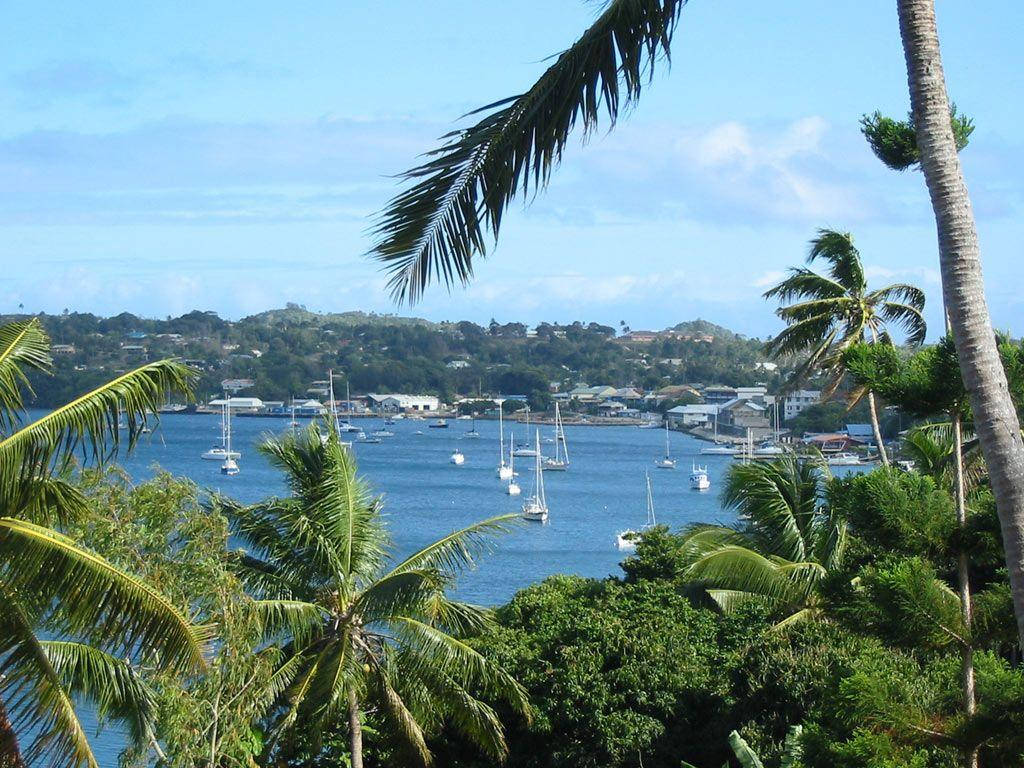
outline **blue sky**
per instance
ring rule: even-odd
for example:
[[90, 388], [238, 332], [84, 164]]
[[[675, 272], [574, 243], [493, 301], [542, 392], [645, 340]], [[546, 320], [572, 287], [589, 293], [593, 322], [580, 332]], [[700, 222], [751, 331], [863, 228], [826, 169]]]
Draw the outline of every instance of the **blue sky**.
[[[0, 35], [0, 175], [0, 310], [134, 312], [152, 317], [210, 308], [231, 319], [294, 300], [316, 310], [394, 311], [377, 266], [364, 258], [369, 218], [397, 189], [392, 179], [471, 108], [522, 91], [594, 16], [595, 4], [569, 0], [332, 2], [229, 4], [95, 2], [10, 3]], [[789, 266], [800, 263], [816, 227], [852, 230], [874, 281], [911, 281], [927, 290], [933, 328], [941, 324], [934, 225], [920, 174], [887, 172], [858, 135], [858, 117], [877, 108], [897, 116], [907, 111], [905, 74], [893, 0], [690, 1], [676, 34], [671, 72], [663, 68], [632, 113], [612, 133], [573, 143], [547, 194], [507, 215], [501, 240], [468, 290], [435, 290], [408, 312], [434, 319], [596, 321], [657, 328], [699, 316], [760, 337], [778, 329], [770, 306], [759, 294]], [[1024, 101], [1023, 4], [1006, 0], [978, 3], [938, 0], [939, 22], [951, 95], [979, 126], [963, 160], [979, 223], [989, 298], [997, 326], [1024, 333], [1019, 277], [1024, 238]]]

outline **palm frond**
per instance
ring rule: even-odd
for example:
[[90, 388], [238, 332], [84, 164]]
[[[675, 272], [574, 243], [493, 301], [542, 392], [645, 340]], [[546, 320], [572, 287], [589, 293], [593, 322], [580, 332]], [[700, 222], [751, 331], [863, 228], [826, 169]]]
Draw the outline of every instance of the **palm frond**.
[[846, 293], [855, 296], [863, 296], [866, 291], [866, 281], [859, 253], [850, 234], [827, 229], [820, 229], [816, 237], [812, 240], [807, 258], [808, 264], [818, 259], [825, 259], [829, 264], [829, 270], [833, 280], [845, 288]]
[[390, 574], [399, 574], [415, 570], [436, 569], [450, 579], [459, 571], [474, 567], [479, 556], [489, 551], [496, 536], [509, 533], [520, 518], [515, 513], [492, 517], [453, 532], [414, 553], [398, 564], [391, 570]]
[[265, 641], [279, 637], [291, 638], [298, 647], [304, 647], [320, 630], [326, 618], [326, 614], [322, 607], [314, 603], [297, 600], [275, 599], [254, 600], [249, 608], [259, 624], [260, 635]]
[[33, 628], [32, 623], [19, 602], [15, 591], [11, 590], [0, 579], [0, 595], [4, 608], [0, 613], [0, 697], [6, 705], [12, 725], [17, 733], [31, 734], [31, 741], [24, 754], [27, 764], [67, 765], [73, 767], [99, 768], [82, 725], [76, 713], [72, 699]]
[[52, 366], [49, 338], [38, 320], [34, 318], [29, 320], [10, 323], [0, 326], [0, 429], [5, 431], [12, 429], [24, 404], [24, 392], [32, 393], [25, 373], [26, 369], [36, 371], [49, 372]]
[[685, 0], [610, 0], [594, 23], [572, 46], [565, 50], [526, 93], [490, 104], [472, 114], [484, 114], [474, 126], [448, 134], [442, 147], [429, 153], [427, 161], [401, 175], [411, 186], [392, 199], [380, 217], [373, 233], [379, 238], [371, 253], [391, 273], [390, 286], [395, 299], [416, 302], [431, 281], [465, 284], [472, 276], [474, 257], [486, 254], [487, 231], [496, 240], [504, 211], [517, 195], [544, 187], [574, 128], [581, 123], [585, 134], [596, 128], [602, 111], [613, 126], [620, 111], [635, 101], [660, 56], [668, 57], [671, 38]]
[[416, 717], [408, 708], [402, 698], [396, 690], [385, 665], [378, 664], [376, 667], [379, 673], [376, 678], [380, 691], [380, 699], [383, 705], [383, 709], [390, 722], [397, 730], [406, 746], [412, 750], [421, 765], [430, 767], [433, 763], [432, 755], [427, 745], [424, 733]]
[[80, 446], [90, 458], [105, 459], [116, 452], [122, 440], [118, 426], [119, 418], [126, 420], [128, 447], [133, 447], [151, 415], [155, 413], [171, 393], [191, 394], [191, 383], [197, 374], [191, 369], [174, 361], [164, 360], [150, 363], [130, 371], [58, 408], [39, 419], [18, 429], [0, 441], [0, 476], [17, 478], [34, 472], [40, 467], [48, 467], [55, 461], [59, 464], [68, 460]]
[[842, 298], [846, 295], [846, 288], [834, 280], [821, 275], [806, 267], [793, 267], [786, 278], [763, 294], [764, 299], [776, 298], [782, 301], [790, 301], [796, 298], [818, 299], [822, 300]]
[[431, 569], [421, 569], [389, 574], [375, 581], [364, 590], [355, 601], [353, 608], [367, 624], [379, 621], [385, 621], [391, 616], [404, 614], [421, 615], [428, 609], [435, 595], [442, 594], [446, 582], [438, 571]]
[[180, 670], [204, 666], [203, 652], [211, 633], [210, 628], [195, 625], [173, 604], [144, 581], [125, 572], [56, 531], [13, 518], [0, 518], [0, 574], [9, 587], [46, 605], [55, 604], [52, 620], [75, 636], [84, 637], [106, 649], [138, 653], [162, 667]]
[[99, 649], [82, 643], [66, 641], [42, 641], [40, 644], [65, 689], [73, 696], [91, 702], [100, 721], [116, 720], [126, 725], [129, 738], [136, 747], [141, 747], [153, 740], [157, 711], [156, 694], [127, 662]]
[[913, 346], [918, 346], [924, 342], [927, 332], [927, 325], [923, 315], [923, 307], [918, 307], [908, 303], [902, 303], [891, 301], [886, 301], [879, 306], [878, 313], [886, 323], [902, 328], [906, 335], [906, 344]]
[[739, 546], [725, 546], [709, 553], [689, 566], [684, 573], [691, 580], [704, 584], [707, 589], [718, 589], [757, 594], [774, 603], [782, 605], [798, 605], [805, 601], [815, 586], [826, 573], [822, 565], [812, 562], [789, 562], [765, 556], [750, 548]]
[[478, 689], [485, 693], [499, 698], [525, 717], [529, 717], [530, 710], [525, 689], [501, 668], [493, 664], [478, 651], [466, 643], [428, 624], [409, 617], [395, 617], [388, 623], [407, 655], [407, 667], [415, 672], [421, 666], [424, 672], [428, 668], [435, 674], [447, 675], [460, 686], [467, 689]]
[[776, 461], [734, 465], [728, 471], [722, 504], [736, 509], [752, 531], [763, 544], [763, 552], [789, 560], [802, 560], [813, 556], [819, 508], [818, 502], [820, 491], [820, 462], [801, 462], [791, 456]]
[[309, 430], [302, 435], [267, 439], [259, 449], [272, 463], [285, 471], [294, 495], [275, 510], [281, 523], [288, 527], [285, 543], [303, 557], [312, 557], [323, 575], [369, 575], [377, 570], [385, 554], [386, 538], [377, 513], [380, 502], [368, 485], [358, 474], [354, 455], [334, 439], [323, 442], [316, 430]]

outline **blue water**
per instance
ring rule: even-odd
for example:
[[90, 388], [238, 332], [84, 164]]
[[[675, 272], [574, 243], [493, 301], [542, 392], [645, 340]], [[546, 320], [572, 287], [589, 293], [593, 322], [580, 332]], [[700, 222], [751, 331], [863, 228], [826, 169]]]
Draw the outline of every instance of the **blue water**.
[[[644, 524], [646, 518], [644, 472], [650, 470], [657, 520], [676, 529], [694, 521], [733, 521], [733, 514], [721, 511], [719, 497], [724, 473], [733, 460], [728, 457], [698, 455], [703, 443], [683, 433], [670, 433], [671, 451], [678, 464], [675, 470], [656, 469], [653, 461], [664, 453], [664, 432], [633, 427], [565, 427], [572, 467], [566, 472], [545, 472], [545, 483], [550, 514], [547, 524], [527, 523], [497, 540], [477, 570], [463, 574], [458, 587], [459, 598], [487, 605], [503, 603], [517, 590], [557, 572], [600, 578], [617, 572], [623, 554], [614, 547], [617, 532]], [[533, 459], [516, 458], [522, 497], [509, 497], [496, 476], [499, 448], [498, 422], [477, 421], [478, 439], [465, 438], [470, 421], [452, 420], [448, 429], [430, 429], [426, 421], [400, 420], [388, 428], [396, 434], [379, 444], [354, 443], [360, 471], [384, 500], [384, 508], [397, 556], [405, 555], [454, 530], [492, 516], [518, 511], [534, 485]], [[157, 467], [191, 479], [203, 488], [220, 491], [244, 503], [287, 492], [281, 477], [254, 448], [266, 435], [287, 430], [287, 419], [233, 418], [233, 447], [241, 452], [239, 475], [221, 476], [218, 463], [200, 459], [200, 454], [220, 439], [220, 416], [164, 415], [154, 432], [143, 437], [133, 453], [120, 461], [137, 480], [151, 476]], [[688, 488], [692, 462], [707, 465], [712, 487], [703, 493]], [[506, 441], [513, 428], [520, 443], [527, 441], [524, 426], [506, 424]], [[449, 457], [458, 446], [467, 458], [462, 466], [451, 465]], [[379, 419], [354, 420], [368, 432], [383, 425]], [[553, 427], [541, 427], [542, 439], [553, 435]], [[554, 443], [545, 443], [541, 451], [553, 454]]]

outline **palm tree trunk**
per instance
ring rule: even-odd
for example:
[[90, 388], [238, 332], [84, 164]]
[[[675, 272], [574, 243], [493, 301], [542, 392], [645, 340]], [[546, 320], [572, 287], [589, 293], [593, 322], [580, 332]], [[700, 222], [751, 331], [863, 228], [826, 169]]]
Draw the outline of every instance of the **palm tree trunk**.
[[[976, 710], [975, 673], [973, 655], [973, 640], [972, 635], [973, 611], [970, 587], [969, 564], [967, 553], [962, 550], [958, 555], [958, 587], [961, 610], [961, 615], [965, 630], [966, 638], [962, 648], [961, 677], [964, 713], [970, 718]], [[958, 408], [952, 412], [952, 420], [954, 443], [954, 495], [958, 524], [962, 532], [967, 528], [967, 517], [963, 463], [963, 448], [961, 414]], [[978, 768], [978, 748], [974, 746], [965, 751], [965, 768]]]
[[1018, 418], [1008, 390], [985, 297], [978, 240], [971, 204], [962, 174], [950, 120], [933, 0], [897, 0], [900, 27], [908, 73], [908, 81], [922, 167], [936, 219], [944, 300], [949, 315], [965, 387], [970, 397], [978, 437], [988, 468], [997, 505], [1020, 642], [1024, 646], [1024, 450]]
[[17, 735], [9, 718], [8, 712], [4, 703], [0, 700], [0, 768], [28, 768], [21, 754]]
[[883, 465], [888, 466], [889, 462], [888, 457], [883, 442], [877, 410], [874, 396], [872, 392], [868, 391], [867, 395], [871, 422], [875, 440], [878, 450], [880, 459]]
[[362, 743], [362, 727], [360, 719], [360, 711], [355, 691], [350, 689], [348, 696], [348, 707], [350, 738], [351, 764], [351, 768], [363, 768]]

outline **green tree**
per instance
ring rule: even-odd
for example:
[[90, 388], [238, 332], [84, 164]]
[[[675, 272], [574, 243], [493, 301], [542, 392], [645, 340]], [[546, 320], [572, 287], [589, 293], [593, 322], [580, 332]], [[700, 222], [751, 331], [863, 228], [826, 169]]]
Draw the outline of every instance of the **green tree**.
[[[100, 715], [124, 720], [134, 741], [152, 739], [153, 699], [125, 659], [137, 659], [176, 672], [203, 665], [202, 653], [208, 633], [152, 586], [83, 547], [51, 525], [66, 524], [85, 511], [86, 500], [68, 476], [76, 450], [95, 460], [107, 459], [120, 444], [119, 420], [125, 418], [129, 448], [135, 442], [148, 418], [172, 392], [189, 393], [190, 370], [176, 363], [164, 360], [134, 369], [30, 423], [21, 417], [28, 370], [43, 373], [50, 371], [49, 340], [36, 319], [0, 326], [0, 538], [0, 695], [0, 762], [21, 767], [26, 760], [76, 766], [97, 764], [75, 706], [76, 700], [92, 701]], [[24, 755], [18, 740], [19, 734], [31, 738]]]
[[[765, 298], [777, 298], [783, 302], [793, 302], [776, 310], [778, 315], [788, 326], [768, 342], [767, 349], [777, 357], [807, 354], [793, 377], [794, 382], [804, 379], [821, 369], [830, 377], [825, 392], [827, 398], [839, 387], [846, 373], [843, 352], [853, 344], [865, 342], [891, 344], [889, 325], [900, 326], [906, 331], [908, 344], [919, 345], [925, 339], [926, 325], [923, 318], [924, 294], [916, 287], [900, 283], [869, 291], [860, 257], [850, 234], [822, 229], [812, 241], [807, 263], [823, 258], [829, 266], [828, 275], [821, 275], [806, 267], [792, 268], [788, 277], [765, 293]], [[888, 463], [873, 393], [870, 389], [857, 389], [851, 396], [851, 405], [866, 393], [876, 444], [883, 463]]]
[[689, 530], [683, 542], [683, 577], [701, 584], [716, 603], [728, 612], [748, 603], [764, 604], [783, 617], [778, 627], [820, 615], [819, 584], [842, 563], [846, 542], [846, 522], [822, 503], [828, 468], [821, 463], [788, 457], [775, 461], [733, 465], [728, 473], [722, 502], [738, 512], [740, 520], [736, 527], [697, 525]]
[[277, 626], [287, 652], [273, 684], [281, 693], [271, 719], [267, 752], [297, 728], [315, 732], [347, 718], [353, 768], [362, 766], [362, 717], [369, 701], [378, 707], [384, 723], [419, 764], [432, 762], [426, 734], [444, 722], [465, 735], [493, 758], [502, 759], [506, 752], [503, 728], [494, 709], [474, 696], [478, 691], [503, 702], [522, 717], [530, 715], [524, 691], [518, 683], [465, 642], [465, 638], [486, 631], [492, 620], [487, 610], [449, 599], [446, 593], [459, 569], [470, 566], [492, 536], [505, 530], [510, 516], [493, 518], [448, 535], [398, 563], [389, 565], [389, 541], [381, 516], [381, 501], [358, 476], [354, 459], [333, 430], [325, 442], [314, 427], [299, 435], [267, 440], [259, 450], [286, 475], [292, 495], [245, 506], [220, 500], [235, 533], [250, 549], [239, 557], [240, 574], [258, 599], [268, 627]]

